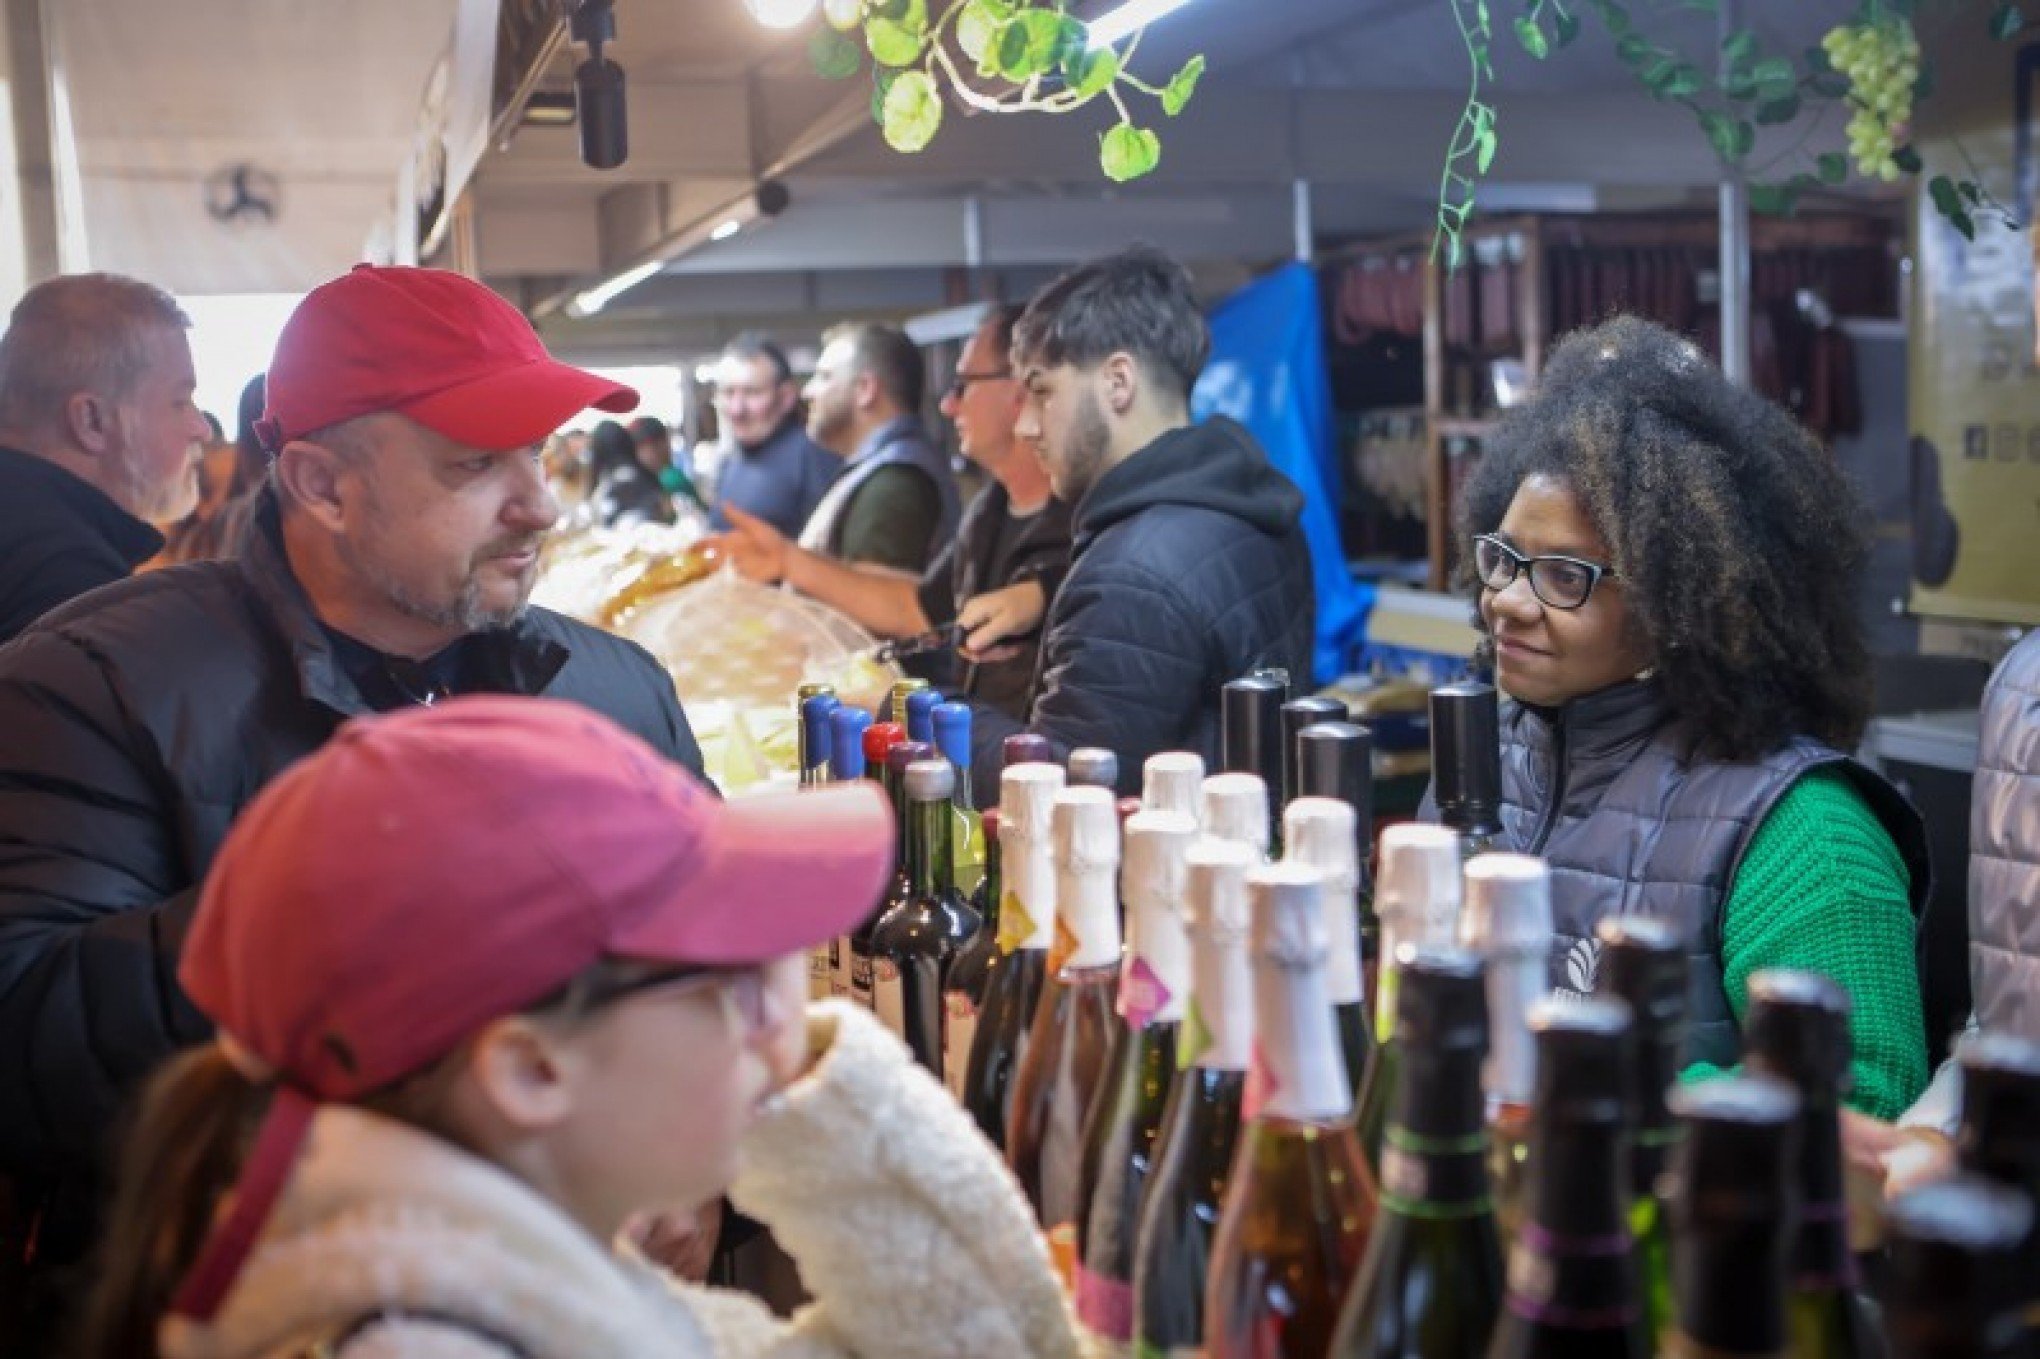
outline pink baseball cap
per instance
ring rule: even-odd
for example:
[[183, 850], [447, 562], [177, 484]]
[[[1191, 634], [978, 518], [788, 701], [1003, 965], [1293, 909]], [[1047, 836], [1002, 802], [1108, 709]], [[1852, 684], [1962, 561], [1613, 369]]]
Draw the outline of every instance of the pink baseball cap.
[[433, 269], [363, 264], [310, 292], [286, 322], [266, 376], [266, 411], [256, 430], [272, 454], [290, 441], [342, 421], [381, 411], [397, 411], [465, 447], [502, 452], [534, 445], [589, 406], [620, 414], [638, 405], [636, 390], [552, 359], [524, 314], [488, 288], [458, 273]]
[[237, 1051], [316, 1099], [354, 1099], [429, 1066], [487, 1023], [541, 1001], [605, 956], [710, 966], [761, 964], [842, 934], [868, 916], [892, 873], [894, 828], [885, 796], [870, 783], [722, 803], [696, 779], [597, 713], [559, 700], [477, 695], [347, 723], [327, 745], [271, 782], [236, 821], [210, 871], [179, 967], [182, 985]]

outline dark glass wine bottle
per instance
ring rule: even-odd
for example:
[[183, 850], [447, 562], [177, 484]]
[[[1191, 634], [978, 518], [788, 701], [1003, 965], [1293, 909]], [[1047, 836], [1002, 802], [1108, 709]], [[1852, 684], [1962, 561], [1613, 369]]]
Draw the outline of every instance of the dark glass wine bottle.
[[941, 1079], [943, 1072], [946, 980], [954, 959], [980, 929], [980, 917], [955, 891], [950, 860], [950, 817], [955, 771], [945, 759], [913, 761], [904, 772], [903, 789], [907, 807], [908, 896], [881, 917], [872, 930], [871, 945], [875, 958], [874, 1007], [882, 1021], [899, 1029], [915, 1059]]
[[1488, 1045], [1487, 1001], [1481, 959], [1457, 949], [1409, 948], [1403, 954], [1395, 1040], [1404, 1054], [1382, 1157], [1380, 1210], [1365, 1260], [1345, 1303], [1329, 1359], [1483, 1359], [1501, 1306], [1504, 1267], [1488, 1180], [1482, 1064]]
[[1259, 862], [1267, 862], [1270, 846], [1268, 787], [1259, 776], [1251, 773], [1228, 772], [1207, 776], [1203, 782], [1201, 796], [1203, 832], [1207, 835], [1245, 845], [1256, 855]]
[[[830, 782], [846, 782], [864, 779], [868, 773], [864, 753], [864, 735], [872, 723], [871, 713], [860, 708], [842, 707], [830, 716]], [[839, 1000], [853, 997], [850, 940], [848, 931], [828, 942], [829, 994]]]
[[1791, 1347], [1786, 1316], [1787, 1274], [1796, 1213], [1800, 1099], [1790, 1084], [1769, 1076], [1755, 1075], [1698, 1083], [1675, 1091], [1670, 1100], [1685, 1132], [1674, 1158], [1673, 1195], [1676, 1324], [1663, 1349], [1667, 1359], [1818, 1359], [1819, 1351]]
[[1181, 813], [1201, 825], [1202, 807], [1202, 785], [1206, 774], [1202, 758], [1194, 752], [1172, 751], [1153, 755], [1144, 763], [1142, 804], [1145, 809]]
[[986, 1136], [1002, 1149], [1006, 1149], [1016, 1073], [1026, 1053], [1032, 1025], [1045, 986], [1046, 960], [1053, 937], [1055, 909], [1051, 817], [1054, 796], [1064, 788], [1064, 770], [1052, 763], [1027, 761], [1007, 765], [1002, 773], [998, 831], [1000, 846], [1000, 899], [996, 942], [1001, 960], [989, 973], [968, 1058], [963, 1102]]
[[879, 784], [893, 806], [896, 832], [895, 871], [884, 896], [872, 913], [848, 934], [846, 944], [850, 999], [867, 1009], [874, 1009], [875, 970], [869, 942], [871, 929], [884, 912], [904, 897], [906, 890], [904, 861], [905, 837], [904, 803], [899, 784], [899, 773], [892, 768], [891, 753], [905, 742], [905, 727], [897, 723], [874, 723], [865, 728], [862, 739], [866, 777]]
[[946, 702], [934, 706], [930, 721], [937, 748], [958, 772], [952, 814], [952, 837], [955, 886], [967, 898], [974, 896], [982, 882], [985, 869], [986, 846], [981, 817], [974, 803], [971, 780], [973, 713], [968, 703]]
[[1001, 882], [1001, 850], [998, 840], [998, 810], [985, 811], [981, 820], [986, 846], [986, 870], [970, 903], [983, 924], [959, 953], [949, 972], [944, 994], [945, 1014], [943, 1071], [945, 1083], [960, 1102], [969, 1108], [967, 1081], [969, 1057], [986, 992], [1005, 958], [998, 943]]
[[[799, 783], [803, 789], [820, 786], [830, 781], [832, 716], [841, 706], [831, 687], [825, 684], [804, 684], [799, 687], [797, 703], [797, 732]], [[834, 994], [837, 941], [832, 939], [816, 945], [809, 952], [809, 1000], [827, 999]]]
[[1499, 815], [1501, 792], [1498, 695], [1492, 685], [1470, 681], [1440, 687], [1431, 692], [1430, 707], [1433, 791], [1440, 822], [1460, 833], [1465, 857], [1505, 847]]
[[1090, 786], [1116, 789], [1118, 781], [1118, 760], [1115, 752], [1101, 747], [1080, 747], [1070, 751], [1067, 762], [1067, 782], [1070, 787]]
[[[1985, 1032], [1967, 1039], [1957, 1051], [1963, 1080], [1963, 1103], [1956, 1142], [1962, 1168], [2015, 1190], [2040, 1210], [2040, 1045], [2006, 1032]], [[2009, 1304], [2022, 1319], [2020, 1342], [2026, 1355], [2040, 1355], [2040, 1211], [2036, 1211], [2033, 1230], [2022, 1240]]]
[[1403, 944], [1446, 946], [1454, 942], [1462, 895], [1461, 863], [1458, 834], [1444, 827], [1404, 822], [1382, 831], [1377, 909], [1381, 920], [1383, 953], [1377, 988], [1375, 1049], [1358, 1098], [1355, 1119], [1370, 1169], [1378, 1167], [1390, 1099], [1397, 1082], [1398, 1053], [1391, 1034], [1397, 999], [1396, 953]]
[[1553, 935], [1549, 872], [1542, 860], [1526, 855], [1493, 852], [1474, 857], [1465, 864], [1459, 940], [1484, 960], [1491, 1049], [1483, 1075], [1491, 1149], [1490, 1171], [1495, 1195], [1497, 1220], [1505, 1237], [1513, 1241], [1522, 1221], [1529, 1149], [1530, 1106], [1536, 1090], [1536, 1048], [1529, 1024], [1530, 1011], [1550, 993], [1549, 964]]
[[1350, 1118], [1352, 1096], [1335, 1035], [1324, 980], [1323, 875], [1299, 864], [1275, 864], [1250, 871], [1256, 1036], [1247, 1094], [1247, 1121], [1216, 1231], [1206, 1297], [1206, 1349], [1209, 1359], [1321, 1359], [1330, 1345], [1344, 1296], [1364, 1254], [1377, 1210], [1375, 1185]]
[[1359, 867], [1355, 854], [1354, 811], [1346, 802], [1328, 798], [1296, 798], [1289, 803], [1284, 816], [1284, 838], [1288, 859], [1317, 869], [1325, 876], [1324, 903], [1328, 953], [1326, 983], [1350, 1088], [1360, 1090], [1375, 1046], [1365, 1005], [1358, 918]]
[[1121, 883], [1127, 923], [1126, 948], [1120, 972], [1116, 1008], [1122, 1024], [1116, 1031], [1086, 1130], [1080, 1178], [1074, 1299], [1079, 1327], [1094, 1356], [1126, 1353], [1133, 1337], [1133, 1271], [1140, 1202], [1152, 1167], [1154, 1147], [1176, 1069], [1180, 1028], [1190, 985], [1188, 947], [1181, 913], [1187, 852], [1197, 833], [1195, 821], [1178, 813], [1142, 811], [1125, 822]]
[[1795, 1359], [1868, 1359], [1885, 1350], [1874, 1319], [1865, 1311], [1849, 1236], [1839, 1121], [1841, 1101], [1851, 1082], [1850, 998], [1830, 978], [1807, 972], [1766, 969], [1749, 977], [1743, 1025], [1745, 1069], [1789, 1082], [1800, 1094], [1795, 1175], [1799, 1204], [1797, 1231], [1790, 1250], [1789, 1334]]
[[1668, 1097], [1681, 1067], [1687, 1023], [1688, 966], [1682, 932], [1667, 921], [1644, 916], [1618, 916], [1602, 920], [1595, 931], [1603, 951], [1595, 992], [1630, 1006], [1634, 1028], [1631, 1090], [1635, 1105], [1630, 1174], [1630, 1219], [1650, 1335], [1662, 1342], [1674, 1325], [1667, 1168], [1681, 1128], [1670, 1112]]
[[1300, 758], [1300, 737], [1302, 731], [1314, 725], [1346, 722], [1350, 715], [1347, 705], [1339, 700], [1323, 696], [1304, 696], [1285, 702], [1280, 709], [1281, 729], [1281, 753], [1284, 764], [1283, 788], [1286, 801], [1305, 795], [1301, 783]]
[[907, 728], [909, 740], [933, 746], [937, 744], [934, 722], [934, 710], [944, 702], [942, 695], [931, 687], [924, 687], [908, 693], [906, 700], [906, 715], [903, 720]]
[[1203, 1353], [1204, 1296], [1212, 1241], [1237, 1144], [1252, 1040], [1252, 977], [1247, 948], [1248, 918], [1246, 875], [1257, 860], [1245, 845], [1205, 837], [1188, 850], [1185, 925], [1190, 945], [1191, 981], [1178, 1056], [1178, 1071], [1166, 1108], [1140, 1216], [1134, 1273], [1136, 1355], [1141, 1359], [1178, 1359]]
[[2025, 1246], [2040, 1220], [2029, 1197], [1994, 1180], [1966, 1173], [1904, 1193], [1889, 1205], [1886, 1215], [1889, 1263], [1884, 1300], [1891, 1359], [2016, 1359], [2025, 1355], [2021, 1322], [2009, 1300], [2008, 1282], [2023, 1275]]
[[1530, 1020], [1537, 1042], [1538, 1090], [1534, 1103], [1527, 1218], [1510, 1251], [1503, 1311], [1488, 1352], [1490, 1359], [1647, 1359], [1654, 1352], [1645, 1331], [1632, 1243], [1627, 1224], [1629, 1013], [1619, 1002], [1597, 999], [1542, 1002]]
[[1052, 821], [1056, 854], [1054, 936], [1046, 966], [1054, 985], [1045, 985], [1031, 1028], [1028, 1047], [1016, 1076], [1007, 1142], [1007, 1156], [1047, 1233], [1059, 1273], [1066, 1283], [1074, 1279], [1076, 1218], [1084, 1132], [1114, 1032], [1123, 1025], [1114, 1010], [1118, 977], [1120, 934], [1116, 881], [1119, 856], [1119, 826], [1116, 801], [1109, 788], [1068, 786], [1055, 796]]
[[931, 687], [926, 680], [914, 677], [907, 677], [896, 680], [891, 686], [885, 716], [889, 722], [900, 726], [907, 740], [918, 739], [909, 728], [908, 700], [914, 693], [928, 691]]
[[1276, 820], [1287, 801], [1287, 764], [1281, 709], [1287, 700], [1288, 684], [1266, 675], [1256, 674], [1226, 682], [1221, 693], [1221, 762], [1225, 772], [1259, 776], [1266, 790], [1267, 822], [1263, 832], [1264, 844], [1273, 845], [1280, 830]]
[[1375, 991], [1381, 944], [1379, 924], [1374, 905], [1373, 861], [1374, 839], [1372, 736], [1370, 729], [1350, 722], [1323, 722], [1304, 727], [1297, 735], [1292, 751], [1298, 779], [1293, 795], [1337, 798], [1355, 809], [1355, 854], [1360, 874], [1358, 901], [1363, 983], [1369, 1023], [1378, 1034]]

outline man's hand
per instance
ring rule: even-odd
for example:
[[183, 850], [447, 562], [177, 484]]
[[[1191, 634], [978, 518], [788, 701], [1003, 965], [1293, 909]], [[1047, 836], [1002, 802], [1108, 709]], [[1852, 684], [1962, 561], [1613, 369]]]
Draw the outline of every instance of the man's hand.
[[733, 564], [745, 579], [768, 585], [780, 583], [786, 575], [788, 557], [793, 549], [786, 538], [772, 525], [734, 506], [725, 504], [723, 509], [732, 526], [730, 530], [710, 540]]
[[978, 664], [1007, 659], [1019, 653], [1017, 647], [999, 645], [1003, 640], [1027, 635], [1037, 628], [1045, 612], [1047, 600], [1040, 583], [1031, 580], [976, 596], [959, 608], [957, 620], [967, 633], [959, 649], [966, 658]]

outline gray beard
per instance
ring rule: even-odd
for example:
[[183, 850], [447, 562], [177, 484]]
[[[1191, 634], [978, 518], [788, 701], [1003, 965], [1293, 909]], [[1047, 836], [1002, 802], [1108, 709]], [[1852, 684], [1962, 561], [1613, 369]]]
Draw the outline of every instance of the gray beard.
[[341, 554], [351, 569], [404, 615], [441, 628], [454, 629], [464, 634], [509, 626], [522, 618], [528, 608], [528, 596], [503, 609], [487, 609], [480, 601], [481, 585], [471, 571], [457, 596], [450, 602], [441, 603], [420, 598], [378, 564], [343, 542], [340, 546]]

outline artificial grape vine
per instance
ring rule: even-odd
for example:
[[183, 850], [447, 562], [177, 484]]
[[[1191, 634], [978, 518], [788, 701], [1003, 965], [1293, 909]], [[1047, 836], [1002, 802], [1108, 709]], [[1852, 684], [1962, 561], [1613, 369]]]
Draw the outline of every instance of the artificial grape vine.
[[1849, 81], [1851, 116], [1847, 130], [1850, 153], [1863, 177], [1895, 182], [1902, 170], [1896, 154], [1909, 143], [1914, 91], [1920, 75], [1920, 47], [1910, 21], [1901, 16], [1887, 13], [1872, 21], [1839, 25], [1824, 36], [1821, 47], [1835, 70]]

